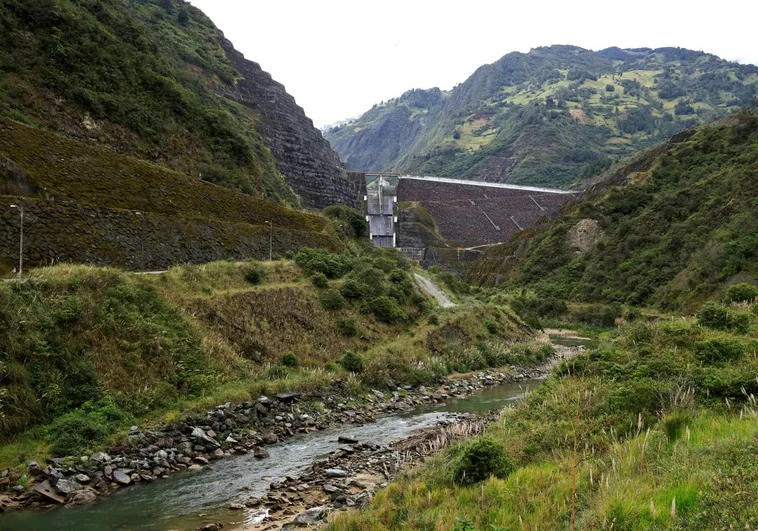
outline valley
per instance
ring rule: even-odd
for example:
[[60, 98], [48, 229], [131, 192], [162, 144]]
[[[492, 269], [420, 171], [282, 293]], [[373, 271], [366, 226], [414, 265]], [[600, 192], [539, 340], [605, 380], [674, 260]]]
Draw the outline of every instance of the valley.
[[[233, 14], [247, 25], [229, 29], [238, 47], [199, 8], [201, 0], [0, 0], [0, 530], [157, 530], [502, 531], [508, 529], [697, 530], [758, 528], [758, 405], [758, 67], [687, 48], [589, 48], [557, 44], [508, 53], [449, 89], [412, 89], [334, 127], [318, 129], [292, 94], [342, 96], [332, 114], [361, 99], [335, 71], [361, 72], [351, 53], [377, 43], [353, 38], [354, 29], [387, 14], [361, 5], [336, 11], [329, 1], [275, 18], [278, 5], [238, 3]], [[413, 60], [419, 73], [441, 52], [452, 71], [481, 24], [461, 24], [444, 45], [410, 53], [427, 26], [376, 40], [387, 52], [371, 68]], [[621, 8], [606, 5], [605, 23], [624, 37]], [[292, 92], [240, 50], [248, 51], [294, 88]], [[362, 88], [369, 94], [393, 81], [378, 75]], [[304, 64], [304, 46], [323, 51], [316, 64]], [[341, 35], [343, 49], [326, 49], [334, 34]], [[430, 27], [445, 14], [438, 8], [427, 13]], [[232, 7], [204, 6], [224, 15]]]

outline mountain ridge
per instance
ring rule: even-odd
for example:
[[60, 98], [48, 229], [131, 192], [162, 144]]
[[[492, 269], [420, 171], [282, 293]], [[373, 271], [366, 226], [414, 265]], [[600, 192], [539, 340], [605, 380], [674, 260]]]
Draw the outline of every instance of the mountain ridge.
[[414, 89], [382, 105], [377, 105], [353, 123], [330, 130], [326, 136], [350, 169], [382, 170], [520, 184], [569, 187], [580, 185], [585, 179], [609, 166], [613, 161], [665, 139], [680, 130], [712, 120], [744, 105], [757, 93], [758, 67], [727, 62], [707, 53], [675, 48], [606, 49], [596, 52], [573, 46], [564, 45], [536, 48], [527, 53], [513, 52], [493, 63], [479, 67], [468, 79], [450, 91]]

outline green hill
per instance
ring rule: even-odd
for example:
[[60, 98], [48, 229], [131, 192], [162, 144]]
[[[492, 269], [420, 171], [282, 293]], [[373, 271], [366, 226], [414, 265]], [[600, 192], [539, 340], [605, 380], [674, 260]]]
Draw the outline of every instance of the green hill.
[[321, 207], [330, 203], [354, 203], [356, 194], [338, 158], [289, 93], [256, 64], [245, 59], [202, 12], [181, 0], [5, 0], [0, 11], [0, 117], [6, 117], [117, 150], [242, 192], [280, 202]]
[[758, 66], [735, 64], [705, 53], [676, 48], [622, 50], [615, 47], [596, 52], [570, 46], [551, 46], [524, 53], [511, 53], [492, 64], [480, 67], [470, 78], [447, 93], [438, 89], [409, 91], [398, 98], [379, 104], [355, 121], [330, 130], [326, 135], [349, 168], [359, 170], [384, 170], [511, 183], [568, 187], [577, 185], [618, 159], [665, 139], [682, 130], [715, 119], [746, 104], [758, 89]]
[[567, 205], [559, 216], [532, 230], [521, 233], [507, 244], [490, 249], [472, 268], [469, 274], [472, 281], [482, 284], [530, 285], [543, 295], [583, 301], [623, 303], [633, 305], [654, 305], [664, 309], [693, 309], [710, 297], [722, 294], [726, 286], [741, 282], [755, 283], [758, 273], [758, 115], [746, 111], [711, 125], [680, 133], [668, 142], [642, 154], [628, 164], [608, 172], [605, 178], [576, 201]]

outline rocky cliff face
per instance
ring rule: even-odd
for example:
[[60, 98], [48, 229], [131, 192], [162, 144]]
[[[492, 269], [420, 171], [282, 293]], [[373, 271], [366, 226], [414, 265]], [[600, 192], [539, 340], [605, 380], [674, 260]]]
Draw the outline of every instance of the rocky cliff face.
[[306, 206], [322, 208], [331, 204], [344, 204], [356, 208], [359, 191], [357, 183], [349, 179], [345, 168], [337, 155], [292, 96], [286, 92], [285, 87], [276, 81], [256, 63], [248, 60], [234, 48], [233, 44], [222, 36], [222, 45], [234, 67], [243, 77], [232, 87], [221, 86], [220, 91], [223, 95], [253, 110], [260, 118], [258, 129], [269, 148], [276, 158], [286, 181], [301, 198]]

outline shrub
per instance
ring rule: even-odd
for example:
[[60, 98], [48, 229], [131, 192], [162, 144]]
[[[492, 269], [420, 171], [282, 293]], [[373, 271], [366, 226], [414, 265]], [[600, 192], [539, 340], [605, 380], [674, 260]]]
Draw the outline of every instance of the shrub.
[[272, 366], [268, 369], [267, 374], [267, 378], [271, 380], [278, 380], [285, 379], [289, 374], [289, 368], [285, 366], [281, 365]]
[[486, 321], [485, 326], [488, 332], [493, 335], [498, 334], [500, 330], [498, 324], [494, 322], [487, 322]]
[[118, 424], [123, 423], [130, 419], [130, 415], [121, 410], [112, 399], [106, 398], [98, 402], [85, 402], [82, 407], [72, 411], [56, 419], [49, 429], [49, 436], [53, 442], [52, 451], [55, 455], [60, 456], [76, 455], [90, 449], [92, 445], [104, 440]]
[[372, 299], [370, 302], [371, 311], [378, 320], [384, 323], [391, 324], [395, 323], [404, 319], [404, 313], [400, 308], [395, 300], [387, 296], [383, 296]]
[[758, 287], [745, 283], [741, 283], [730, 286], [726, 294], [724, 301], [728, 304], [734, 302], [749, 302], [757, 298], [758, 298]]
[[[385, 257], [381, 257], [374, 260], [374, 267], [381, 270], [385, 273], [389, 273], [394, 272], [397, 266], [395, 262], [388, 258]], [[398, 271], [401, 273], [403, 271]]]
[[364, 362], [362, 358], [359, 354], [350, 351], [346, 351], [343, 355], [340, 361], [340, 365], [347, 371], [353, 373], [362, 373], [364, 370]]
[[623, 315], [625, 320], [629, 322], [632, 322], [638, 320], [641, 316], [641, 311], [637, 308], [632, 307], [627, 310]]
[[337, 222], [340, 229], [345, 236], [356, 238], [366, 237], [368, 234], [367, 224], [364, 217], [355, 210], [343, 205], [334, 205], [326, 207], [323, 211], [324, 215], [333, 219]]
[[356, 323], [354, 319], [346, 318], [339, 318], [336, 323], [337, 328], [340, 334], [346, 337], [355, 337], [358, 333], [358, 329]]
[[321, 302], [323, 307], [327, 310], [339, 310], [345, 307], [345, 300], [338, 290], [331, 289], [324, 294], [321, 298]]
[[264, 274], [262, 270], [258, 266], [254, 266], [250, 268], [245, 272], [245, 279], [251, 284], [256, 285], [260, 284], [263, 278]]
[[295, 354], [291, 352], [288, 352], [283, 355], [280, 362], [282, 366], [290, 368], [298, 368], [299, 362]]
[[749, 313], [735, 310], [731, 310], [724, 306], [714, 302], [709, 302], [701, 307], [697, 314], [698, 324], [704, 327], [719, 330], [732, 330], [743, 333], [748, 333], [750, 318]]
[[571, 314], [572, 320], [592, 326], [608, 328], [615, 326], [615, 319], [621, 315], [621, 311], [620, 307], [613, 305], [593, 304], [574, 309]]
[[317, 288], [321, 289], [328, 288], [329, 284], [327, 276], [320, 272], [316, 272], [311, 275], [310, 279], [312, 284]]
[[430, 315], [427, 320], [428, 324], [433, 325], [435, 326], [440, 324], [439, 316], [435, 315]]
[[506, 478], [513, 472], [514, 466], [501, 443], [489, 437], [484, 436], [466, 445], [460, 449], [460, 457], [454, 469], [454, 482], [463, 486], [476, 484], [487, 479], [491, 476], [499, 478]]
[[302, 248], [295, 256], [295, 262], [304, 269], [312, 274], [318, 272], [323, 273], [326, 277], [334, 279], [341, 277], [349, 271], [353, 264], [353, 259], [346, 255], [331, 253], [325, 250], [306, 248]]
[[402, 384], [419, 385], [430, 382], [433, 376], [429, 370], [420, 368], [413, 356], [405, 352], [395, 352], [391, 348], [372, 357], [367, 364], [361, 378], [363, 385], [381, 388], [394, 388]]
[[695, 346], [696, 355], [701, 362], [708, 364], [712, 364], [727, 361], [733, 361], [739, 359], [743, 353], [743, 349], [739, 342], [729, 339], [714, 338], [699, 342]]
[[567, 312], [568, 308], [564, 301], [555, 297], [548, 297], [538, 301], [535, 306], [535, 311], [539, 317], [555, 318]]
[[366, 285], [352, 278], [347, 278], [342, 284], [339, 289], [339, 290], [343, 297], [347, 298], [356, 299], [360, 298], [371, 292], [370, 288]]

